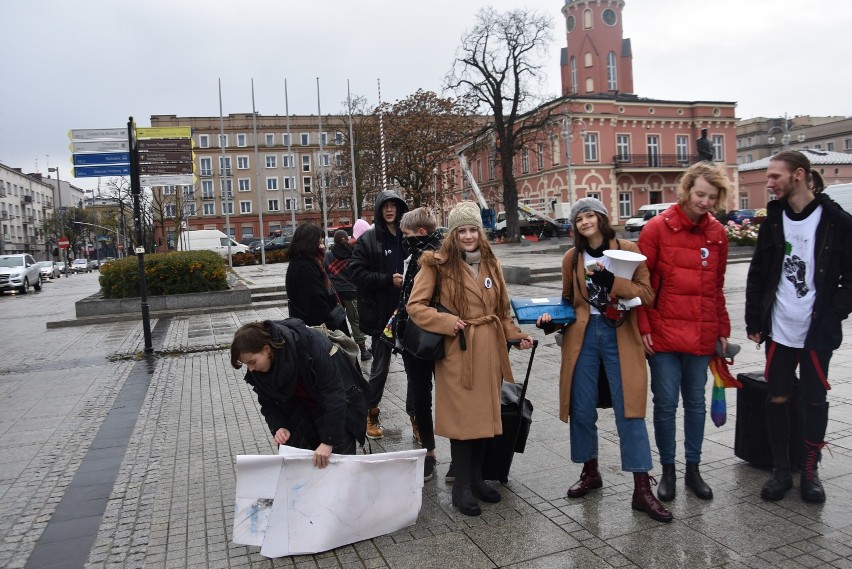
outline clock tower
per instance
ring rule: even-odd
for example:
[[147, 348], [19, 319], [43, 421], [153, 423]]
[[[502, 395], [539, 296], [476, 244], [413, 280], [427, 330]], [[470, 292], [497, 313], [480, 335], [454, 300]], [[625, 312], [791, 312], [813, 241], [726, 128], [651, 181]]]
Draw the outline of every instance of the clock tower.
[[561, 64], [562, 94], [582, 96], [597, 94], [633, 94], [632, 53], [630, 40], [623, 37], [622, 16], [625, 0], [566, 0], [562, 10], [566, 25], [567, 47], [561, 50]]

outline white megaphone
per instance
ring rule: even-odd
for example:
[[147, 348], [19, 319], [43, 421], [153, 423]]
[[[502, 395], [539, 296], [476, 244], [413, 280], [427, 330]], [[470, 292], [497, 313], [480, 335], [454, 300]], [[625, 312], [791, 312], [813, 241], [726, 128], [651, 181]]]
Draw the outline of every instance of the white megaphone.
[[[632, 279], [635, 271], [639, 264], [647, 259], [644, 255], [630, 251], [622, 250], [608, 250], [603, 253], [608, 259], [609, 263], [609, 269], [615, 276], [627, 279]], [[632, 299], [624, 300], [620, 302], [624, 309], [629, 309], [641, 305], [641, 300], [637, 297]]]

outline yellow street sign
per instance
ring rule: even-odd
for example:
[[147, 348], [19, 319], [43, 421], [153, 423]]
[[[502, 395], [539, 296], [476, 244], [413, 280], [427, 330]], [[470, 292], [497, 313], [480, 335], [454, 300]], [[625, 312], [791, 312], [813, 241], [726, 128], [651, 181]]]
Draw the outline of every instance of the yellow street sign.
[[136, 135], [138, 139], [147, 138], [191, 138], [191, 127], [185, 126], [180, 126], [176, 127], [136, 127]]

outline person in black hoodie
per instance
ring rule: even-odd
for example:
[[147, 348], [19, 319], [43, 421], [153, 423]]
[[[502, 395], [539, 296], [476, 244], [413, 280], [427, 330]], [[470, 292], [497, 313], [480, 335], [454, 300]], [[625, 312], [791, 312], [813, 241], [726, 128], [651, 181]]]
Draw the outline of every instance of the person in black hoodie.
[[313, 464], [320, 469], [327, 466], [330, 453], [356, 454], [356, 443], [363, 445], [365, 434], [366, 397], [369, 387], [352, 359], [322, 332], [305, 325], [301, 320], [291, 318], [281, 321], [267, 321], [245, 324], [237, 330], [231, 345], [231, 365], [236, 369], [247, 366], [245, 380], [256, 393], [262, 414], [276, 443], [315, 451]]
[[804, 465], [801, 472], [800, 495], [805, 502], [824, 503], [826, 495], [818, 475], [818, 465], [825, 442], [829, 405], [827, 400], [829, 361], [842, 341], [842, 323], [852, 310], [852, 217], [822, 192], [824, 182], [801, 151], [783, 151], [771, 157], [767, 170], [767, 188], [777, 198], [767, 204], [767, 217], [760, 226], [754, 255], [749, 269], [746, 287], [745, 321], [748, 338], [758, 344], [767, 342], [765, 372], [768, 394], [765, 413], [773, 461], [772, 474], [761, 490], [761, 498], [770, 501], [781, 500], [793, 485], [790, 451], [791, 414], [790, 407], [797, 366], [803, 406]]
[[337, 230], [334, 235], [334, 242], [331, 248], [325, 253], [325, 269], [330, 281], [346, 311], [349, 322], [351, 326], [352, 336], [359, 348], [361, 361], [369, 361], [372, 357], [365, 344], [366, 336], [360, 329], [355, 285], [351, 282], [349, 266], [352, 254], [354, 241], [350, 242], [349, 236], [345, 230]]
[[[374, 227], [366, 231], [356, 242], [350, 263], [351, 279], [356, 284], [359, 313], [359, 325], [361, 330], [372, 337], [373, 357], [370, 376], [371, 395], [367, 419], [367, 436], [374, 439], [381, 438], [384, 434], [379, 421], [379, 404], [382, 398], [392, 353], [392, 346], [381, 339], [384, 328], [399, 303], [400, 293], [403, 277], [403, 264], [407, 255], [402, 248], [402, 234], [398, 227], [401, 216], [408, 211], [407, 204], [392, 190], [382, 190], [376, 197], [374, 212]], [[413, 406], [407, 401], [409, 416], [414, 416]]]
[[289, 306], [289, 316], [300, 319], [310, 326], [326, 325], [329, 329], [340, 330], [349, 335], [345, 314], [342, 308], [335, 310], [339, 303], [337, 294], [325, 271], [324, 264], [325, 246], [322, 228], [312, 223], [303, 223], [296, 228], [288, 254], [290, 261], [286, 272], [285, 283]]

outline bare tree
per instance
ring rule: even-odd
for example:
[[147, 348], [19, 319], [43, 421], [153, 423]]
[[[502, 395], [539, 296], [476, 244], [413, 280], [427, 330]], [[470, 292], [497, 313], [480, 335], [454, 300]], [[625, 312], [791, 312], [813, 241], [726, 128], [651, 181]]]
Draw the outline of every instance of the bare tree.
[[514, 243], [520, 239], [517, 206], [518, 194], [514, 171], [514, 157], [523, 147], [525, 138], [550, 122], [548, 112], [527, 114], [541, 103], [540, 91], [543, 84], [543, 58], [552, 39], [553, 19], [533, 11], [515, 9], [501, 14], [489, 7], [478, 12], [475, 27], [464, 35], [452, 69], [446, 77], [446, 88], [475, 100], [479, 108], [493, 114], [493, 123], [489, 130], [493, 129], [503, 184], [503, 201], [507, 222], [507, 238]]

